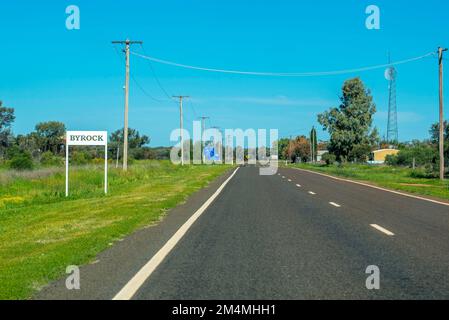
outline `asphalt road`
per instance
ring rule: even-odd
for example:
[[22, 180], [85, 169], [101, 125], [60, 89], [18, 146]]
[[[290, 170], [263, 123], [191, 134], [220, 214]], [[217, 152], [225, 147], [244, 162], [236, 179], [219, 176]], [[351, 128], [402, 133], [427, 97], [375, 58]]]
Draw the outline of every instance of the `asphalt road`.
[[[449, 206], [433, 203], [293, 169], [280, 169], [277, 176], [260, 176], [257, 167], [241, 167], [218, 196], [139, 288], [133, 299], [316, 299], [449, 299]], [[195, 196], [186, 204], [176, 209], [157, 227], [140, 231], [100, 256], [99, 263], [82, 268], [82, 289], [76, 292], [65, 290], [63, 280], [53, 284], [37, 295], [36, 299], [111, 299], [163, 245], [229, 175]], [[368, 290], [365, 283], [368, 276], [365, 271], [371, 264], [380, 268], [380, 290]]]

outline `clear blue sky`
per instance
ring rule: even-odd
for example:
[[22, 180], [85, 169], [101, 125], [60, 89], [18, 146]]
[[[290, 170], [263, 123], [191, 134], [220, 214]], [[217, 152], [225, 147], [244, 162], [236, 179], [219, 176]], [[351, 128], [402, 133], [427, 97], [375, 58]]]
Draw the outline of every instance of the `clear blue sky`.
[[[386, 63], [388, 49], [394, 61], [418, 56], [437, 49], [438, 45], [449, 46], [449, 2], [445, 0], [407, 1], [362, 0], [330, 1], [273, 1], [213, 0], [89, 1], [85, 0], [61, 1], [0, 1], [0, 38], [2, 42], [0, 54], [0, 98], [6, 105], [16, 109], [17, 119], [13, 129], [15, 133], [31, 132], [37, 122], [52, 120], [63, 121], [71, 130], [113, 130], [121, 127], [123, 122], [123, 100], [124, 66], [109, 41], [128, 38], [143, 40], [146, 52], [153, 56], [187, 64], [231, 69], [292, 72], [337, 70]], [[338, 104], [341, 86], [345, 79], [359, 75], [373, 93], [378, 109], [375, 122], [382, 135], [386, 134], [388, 85], [382, 70], [340, 76], [309, 78], [276, 78], [214, 74], [153, 64], [160, 82], [170, 94], [192, 95], [192, 103], [186, 103], [185, 120], [190, 122], [197, 116], [206, 115], [211, 117], [210, 125], [226, 128], [278, 128], [283, 136], [305, 133], [316, 123], [316, 114]], [[397, 93], [400, 141], [427, 138], [430, 125], [438, 120], [438, 78], [437, 59], [430, 58], [398, 67]], [[143, 88], [162, 102], [151, 100], [131, 81], [130, 126], [152, 137], [152, 146], [169, 145], [169, 133], [178, 126], [177, 106], [168, 100], [155, 81], [147, 61], [132, 56], [132, 73]], [[81, 31], [68, 31], [65, 27], [65, 8], [71, 4], [79, 5], [81, 12]], [[381, 30], [366, 30], [365, 25], [365, 8], [372, 3], [381, 8]], [[326, 140], [327, 134], [320, 130], [319, 137]], [[137, 45], [134, 51], [143, 52]]]

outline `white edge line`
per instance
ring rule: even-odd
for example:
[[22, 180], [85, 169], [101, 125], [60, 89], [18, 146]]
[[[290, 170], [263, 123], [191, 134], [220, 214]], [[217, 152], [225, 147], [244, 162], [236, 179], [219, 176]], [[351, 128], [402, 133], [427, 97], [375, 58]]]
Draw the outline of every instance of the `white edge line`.
[[440, 201], [422, 197], [409, 194], [398, 191], [388, 189], [368, 184], [362, 182], [345, 179], [326, 174], [321, 173], [305, 169], [298, 168], [294, 168], [294, 169], [311, 173], [331, 178], [335, 180], [356, 184], [376, 189], [383, 191], [388, 192], [407, 197], [416, 199], [430, 202], [446, 206], [449, 206], [449, 203], [442, 202]]
[[329, 202], [329, 204], [335, 207], [339, 208], [342, 206], [334, 202]]
[[389, 236], [393, 236], [396, 235], [392, 232], [376, 224], [371, 224], [370, 226], [379, 231]]
[[137, 292], [144, 283], [183, 237], [190, 228], [218, 196], [229, 182], [232, 179], [239, 169], [238, 167], [233, 173], [217, 190], [180, 228], [167, 242], [137, 273], [115, 296], [112, 300], [130, 300]]

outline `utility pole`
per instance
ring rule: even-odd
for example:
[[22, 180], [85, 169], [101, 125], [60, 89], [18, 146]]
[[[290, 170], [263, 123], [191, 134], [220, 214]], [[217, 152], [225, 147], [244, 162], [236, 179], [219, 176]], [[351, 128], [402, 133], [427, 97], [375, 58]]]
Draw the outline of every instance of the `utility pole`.
[[116, 169], [118, 168], [119, 164], [119, 157], [120, 151], [120, 147], [118, 144], [117, 148], [117, 152], [116, 163]]
[[184, 148], [183, 129], [183, 99], [188, 98], [189, 98], [189, 96], [185, 96], [179, 95], [181, 96], [173, 96], [173, 98], [177, 98], [179, 99], [180, 107], [180, 127], [181, 145], [181, 164], [183, 167], [184, 163]]
[[208, 118], [209, 119], [211, 118], [206, 116], [201, 116], [200, 118], [202, 122], [201, 141], [201, 147], [202, 157], [202, 161], [203, 165], [205, 163], [204, 146], [203, 136], [205, 131], [205, 122]]
[[130, 66], [130, 45], [135, 44], [143, 44], [143, 41], [132, 41], [128, 39], [124, 41], [112, 41], [112, 44], [125, 44], [125, 49], [124, 51], [126, 55], [126, 67], [125, 90], [125, 104], [124, 127], [124, 138], [123, 159], [123, 170], [126, 171], [128, 170], [128, 121], [129, 99], [129, 88]]
[[234, 151], [231, 145], [231, 136], [229, 135], [227, 135], [227, 142], [226, 146], [227, 152], [225, 153], [229, 154], [231, 151], [231, 159], [227, 159], [230, 160], [232, 159], [232, 166], [234, 163], [234, 154], [233, 150]]
[[438, 51], [439, 57], [439, 113], [440, 117], [439, 136], [439, 142], [440, 164], [440, 179], [444, 182], [445, 167], [444, 154], [444, 123], [443, 100], [443, 53], [449, 49], [444, 49], [439, 47]]

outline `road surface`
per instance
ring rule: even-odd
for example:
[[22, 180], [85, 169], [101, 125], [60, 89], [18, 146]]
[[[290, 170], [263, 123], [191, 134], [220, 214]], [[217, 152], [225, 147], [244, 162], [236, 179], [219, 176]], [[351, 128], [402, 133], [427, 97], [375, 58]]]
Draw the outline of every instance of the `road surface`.
[[[260, 176], [258, 168], [246, 166], [239, 169], [210, 204], [151, 273], [138, 281], [133, 299], [319, 299], [449, 299], [449, 206], [412, 198], [295, 169], [281, 168], [276, 176]], [[65, 290], [64, 279], [51, 285], [36, 296], [37, 299], [113, 299], [181, 227], [216, 191], [230, 175], [228, 174], [175, 210], [158, 226], [140, 231], [100, 255], [97, 262], [81, 269], [81, 291]], [[366, 289], [367, 267], [375, 265], [380, 269], [380, 290]]]

